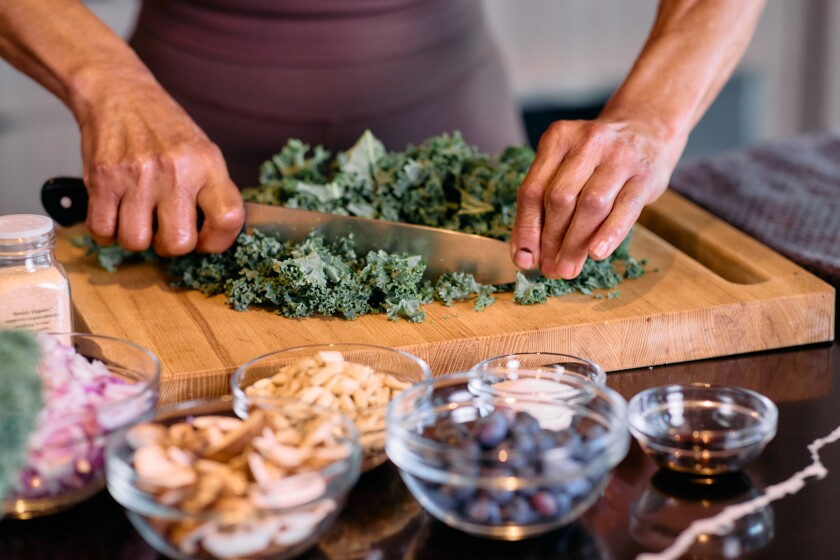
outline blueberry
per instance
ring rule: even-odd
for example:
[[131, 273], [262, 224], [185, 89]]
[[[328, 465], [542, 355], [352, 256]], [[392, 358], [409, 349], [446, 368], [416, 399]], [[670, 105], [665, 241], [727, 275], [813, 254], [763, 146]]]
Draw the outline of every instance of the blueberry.
[[451, 422], [443, 422], [435, 429], [434, 438], [436, 440], [447, 445], [454, 446], [459, 446], [465, 442], [469, 436], [469, 430], [464, 424]]
[[493, 455], [496, 460], [512, 470], [512, 474], [516, 474], [530, 463], [532, 459], [527, 455], [533, 450], [524, 449], [515, 442], [508, 440], [500, 443], [493, 451]]
[[526, 498], [530, 498], [541, 489], [535, 486], [527, 487], [520, 488], [517, 492], [519, 496]]
[[454, 506], [471, 499], [477, 492], [474, 488], [466, 486], [459, 486], [449, 485], [441, 488], [439, 494], [443, 500], [451, 500]]
[[501, 510], [498, 504], [487, 496], [483, 495], [479, 495], [466, 505], [465, 512], [468, 518], [472, 521], [478, 523], [499, 523], [501, 519]]
[[576, 431], [567, 429], [550, 433], [553, 439], [555, 447], [564, 447], [573, 450], [581, 445], [581, 437]]
[[564, 483], [564, 492], [573, 498], [579, 498], [588, 494], [592, 488], [592, 484], [590, 480], [585, 477], [581, 477], [575, 478], [569, 480]]
[[557, 476], [562, 475], [573, 475], [580, 472], [584, 466], [574, 457], [568, 456], [562, 449], [547, 455], [543, 461], [543, 472], [548, 474]]
[[518, 412], [509, 407], [499, 406], [494, 409], [494, 413], [502, 416], [509, 425], [513, 423], [518, 416]]
[[533, 495], [530, 499], [530, 502], [536, 511], [543, 517], [549, 518], [555, 516], [558, 510], [558, 506], [554, 496], [549, 492], [545, 490], [540, 490]]
[[456, 507], [458, 501], [452, 492], [448, 491], [445, 489], [440, 489], [438, 490], [429, 490], [427, 491], [429, 499], [437, 505], [441, 509], [445, 511], [450, 511]]
[[516, 496], [506, 509], [508, 519], [516, 524], [523, 525], [533, 522], [536, 518], [536, 514], [529, 502], [529, 500], [521, 496]]
[[493, 489], [491, 490], [487, 490], [487, 495], [498, 504], [502, 506], [509, 504], [513, 500], [515, 496], [515, 492], [510, 490], [500, 489]]
[[565, 515], [570, 511], [572, 507], [573, 501], [572, 497], [567, 493], [561, 489], [557, 490], [553, 492], [554, 497], [557, 507], [557, 516], [561, 516]]
[[511, 446], [515, 448], [519, 453], [525, 455], [533, 453], [537, 448], [537, 442], [533, 433], [526, 429], [523, 429], [516, 425], [511, 427], [510, 434], [511, 432], [512, 438]]
[[536, 447], [541, 451], [546, 451], [557, 447], [557, 443], [555, 437], [552, 432], [546, 430], [535, 436]]
[[518, 411], [515, 417], [514, 424], [516, 428], [534, 435], [538, 434], [541, 429], [539, 421], [532, 415], [523, 411]]
[[509, 424], [507, 420], [502, 414], [496, 413], [492, 413], [476, 421], [472, 432], [474, 436], [480, 444], [487, 448], [493, 448], [503, 441], [508, 435]]
[[469, 457], [454, 455], [450, 463], [449, 468], [451, 473], [467, 476], [477, 476], [481, 473], [481, 469], [476, 460]]

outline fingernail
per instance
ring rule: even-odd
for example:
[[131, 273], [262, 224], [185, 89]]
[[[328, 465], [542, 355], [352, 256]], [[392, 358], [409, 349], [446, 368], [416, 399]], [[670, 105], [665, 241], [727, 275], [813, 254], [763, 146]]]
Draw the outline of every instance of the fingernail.
[[601, 259], [607, 256], [608, 250], [608, 243], [605, 241], [598, 241], [592, 248], [592, 255], [597, 259]]
[[570, 279], [574, 277], [575, 273], [575, 267], [571, 262], [565, 261], [559, 264], [558, 272], [561, 277], [565, 279]]
[[531, 251], [524, 249], [520, 249], [515, 252], [514, 261], [517, 267], [521, 269], [531, 269], [534, 265], [534, 257]]

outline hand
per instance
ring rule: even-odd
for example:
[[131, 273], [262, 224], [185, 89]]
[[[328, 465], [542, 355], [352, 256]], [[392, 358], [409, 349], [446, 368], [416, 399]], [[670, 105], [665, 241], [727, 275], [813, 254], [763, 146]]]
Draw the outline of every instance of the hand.
[[600, 261], [610, 255], [627, 235], [645, 205], [657, 199], [664, 191], [686, 141], [640, 117], [618, 119], [601, 117], [592, 121], [558, 121], [552, 124], [540, 139], [535, 160], [518, 192], [518, 204], [511, 242], [512, 257], [519, 268], [528, 269], [538, 266], [545, 277], [571, 279], [579, 275], [587, 256]]
[[[139, 251], [152, 246], [162, 256], [182, 255], [195, 249], [206, 252], [222, 252], [234, 242], [244, 223], [244, 208], [238, 189], [230, 179], [221, 153], [175, 101], [170, 98], [151, 77], [110, 75], [107, 86], [95, 90], [100, 93], [85, 104], [86, 110], [77, 115], [81, 129], [84, 177], [89, 193], [87, 226], [96, 242], [111, 243], [115, 238], [124, 249]], [[196, 228], [197, 206], [204, 212], [205, 220], [199, 233]]]

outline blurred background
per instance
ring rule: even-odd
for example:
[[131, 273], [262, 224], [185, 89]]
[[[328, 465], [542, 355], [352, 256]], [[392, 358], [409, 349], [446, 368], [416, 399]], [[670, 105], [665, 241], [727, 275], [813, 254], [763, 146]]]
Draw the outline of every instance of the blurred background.
[[[653, 20], [657, 4], [656, 0], [601, 0], [597, 3], [578, 0], [530, 0], [526, 3], [503, 0], [484, 0], [488, 19], [503, 52], [531, 142], [535, 143], [548, 124], [560, 118], [592, 118], [625, 76], [642, 45]], [[840, 33], [830, 31], [840, 29], [840, 2], [833, 0], [769, 0], [752, 44], [732, 78], [690, 138], [683, 160], [812, 131], [840, 126]], [[78, 130], [70, 113], [48, 92], [0, 60], [0, 213], [43, 213], [39, 199], [40, 185], [51, 176], [81, 174]], [[89, 0], [85, 3], [123, 37], [130, 33], [139, 4], [138, 0]]]

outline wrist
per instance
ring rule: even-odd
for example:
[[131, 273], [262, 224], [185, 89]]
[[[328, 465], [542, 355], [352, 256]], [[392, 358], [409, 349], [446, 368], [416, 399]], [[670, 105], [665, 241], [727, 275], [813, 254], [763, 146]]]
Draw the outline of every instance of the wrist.
[[67, 103], [77, 122], [81, 123], [87, 120], [92, 112], [101, 107], [127, 93], [141, 91], [160, 87], [151, 74], [138, 60], [136, 64], [118, 65], [107, 63], [86, 65], [72, 72], [67, 88]]
[[628, 124], [646, 130], [648, 134], [665, 144], [684, 144], [687, 140], [692, 125], [686, 118], [674, 117], [670, 116], [663, 111], [646, 108], [653, 105], [649, 103], [641, 104], [637, 103], [633, 104], [623, 102], [616, 99], [611, 99], [600, 113], [598, 119], [609, 122]]

